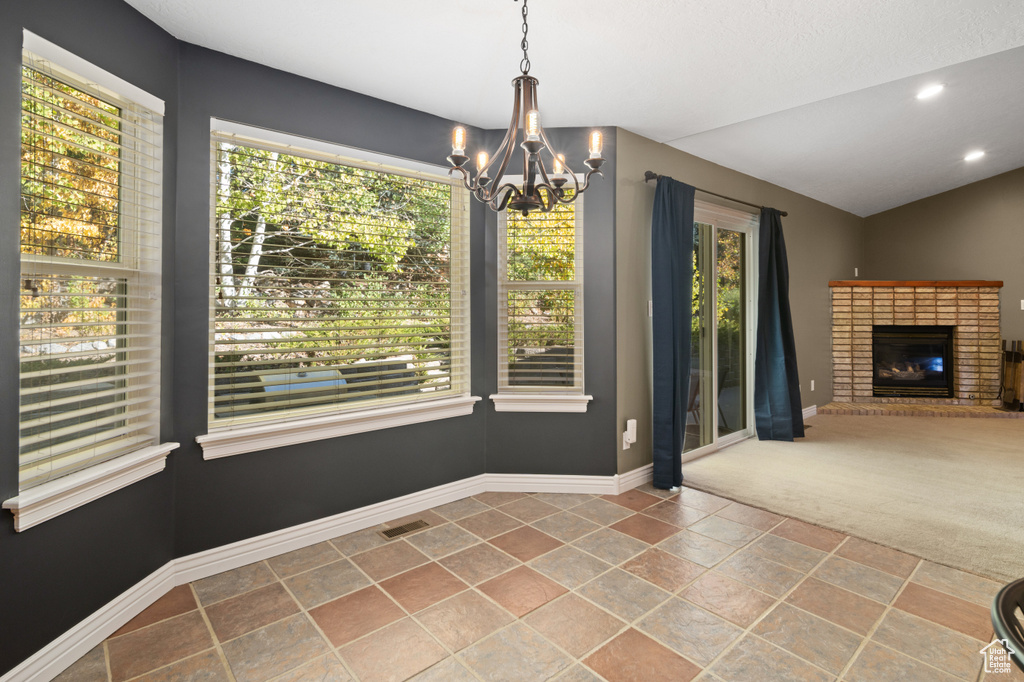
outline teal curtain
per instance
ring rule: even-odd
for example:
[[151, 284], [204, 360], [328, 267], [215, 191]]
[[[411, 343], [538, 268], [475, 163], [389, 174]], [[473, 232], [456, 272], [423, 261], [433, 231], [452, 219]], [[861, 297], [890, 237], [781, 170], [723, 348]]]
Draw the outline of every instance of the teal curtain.
[[686, 422], [686, 409], [689, 381], [693, 264], [693, 227], [695, 188], [662, 175], [657, 181], [652, 220], [653, 378], [653, 486], [667, 490], [682, 484], [681, 458]]
[[789, 297], [789, 281], [788, 262], [779, 210], [763, 208], [760, 217], [758, 279], [758, 318], [756, 342], [754, 399], [756, 432], [759, 439], [791, 441], [795, 438], [804, 436], [804, 430], [795, 345]]

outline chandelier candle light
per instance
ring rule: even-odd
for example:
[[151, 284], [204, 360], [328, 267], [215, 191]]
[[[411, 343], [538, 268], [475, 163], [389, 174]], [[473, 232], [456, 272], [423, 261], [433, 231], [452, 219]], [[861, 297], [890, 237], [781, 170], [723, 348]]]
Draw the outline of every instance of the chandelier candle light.
[[[526, 215], [537, 210], [549, 212], [559, 203], [570, 203], [586, 190], [593, 174], [601, 175], [603, 138], [600, 130], [591, 132], [588, 158], [584, 162], [590, 170], [581, 185], [576, 175], [565, 162], [565, 156], [554, 152], [541, 124], [537, 98], [538, 79], [529, 76], [530, 62], [528, 56], [527, 0], [523, 0], [522, 14], [523, 20], [521, 75], [512, 81], [515, 93], [512, 118], [505, 137], [495, 154], [491, 156], [485, 151], [478, 152], [476, 160], [477, 172], [475, 179], [465, 167], [470, 158], [466, 155], [467, 134], [463, 126], [454, 127], [452, 138], [452, 153], [447, 160], [453, 165], [448, 174], [459, 172], [467, 189], [478, 199], [499, 213], [507, 208]], [[488, 173], [497, 161], [501, 159], [494, 176], [499, 180], [503, 177], [517, 145], [520, 134], [520, 121], [523, 125], [522, 142], [518, 145], [523, 151], [523, 176], [521, 186], [514, 183], [495, 184]], [[542, 151], [551, 158], [552, 170], [549, 175], [541, 155]]]

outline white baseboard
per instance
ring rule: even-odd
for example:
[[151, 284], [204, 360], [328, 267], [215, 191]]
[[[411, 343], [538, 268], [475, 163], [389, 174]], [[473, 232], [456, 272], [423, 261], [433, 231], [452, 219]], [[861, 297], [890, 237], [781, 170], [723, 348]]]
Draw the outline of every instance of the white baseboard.
[[606, 494], [617, 494], [617, 476], [555, 475], [521, 474], [485, 474], [486, 490], [500, 492], [537, 492]]
[[806, 419], [815, 416], [817, 413], [817, 405], [812, 405], [807, 407], [802, 410], [803, 418]]
[[402, 517], [483, 492], [533, 492], [619, 494], [652, 479], [652, 465], [648, 464], [626, 474], [609, 476], [483, 474], [294, 526], [172, 560], [143, 580], [133, 586], [0, 678], [0, 682], [34, 682], [51, 680], [86, 653], [174, 587]]
[[621, 476], [506, 474], [482, 474], [321, 519], [276, 531], [176, 559], [176, 578], [178, 584], [183, 584], [308, 546], [483, 492], [548, 492], [561, 493], [618, 494], [650, 480], [652, 464]]
[[618, 481], [617, 494], [620, 494], [648, 482], [653, 481], [653, 463], [651, 463], [617, 476]]
[[137, 583], [76, 625], [31, 657], [0, 678], [4, 682], [34, 682], [40, 680], [51, 680], [130, 620], [140, 613], [175, 586], [175, 562], [171, 561]]
[[421, 511], [485, 491], [485, 475], [479, 475], [342, 513], [196, 553], [175, 560], [177, 584], [183, 584], [285, 553]]
[[653, 464], [649, 464], [623, 474], [610, 476], [511, 474], [484, 474], [486, 491], [508, 492], [587, 493], [597, 495], [617, 495], [653, 480]]

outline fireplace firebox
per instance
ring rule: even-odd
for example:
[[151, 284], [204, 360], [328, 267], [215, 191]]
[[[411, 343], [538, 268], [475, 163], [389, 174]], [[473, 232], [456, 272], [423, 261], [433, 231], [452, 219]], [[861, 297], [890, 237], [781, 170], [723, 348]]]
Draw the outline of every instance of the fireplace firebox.
[[950, 398], [954, 396], [953, 385], [954, 368], [953, 363], [953, 326], [887, 325], [874, 325], [872, 335], [873, 363], [873, 395], [877, 397], [913, 397]]

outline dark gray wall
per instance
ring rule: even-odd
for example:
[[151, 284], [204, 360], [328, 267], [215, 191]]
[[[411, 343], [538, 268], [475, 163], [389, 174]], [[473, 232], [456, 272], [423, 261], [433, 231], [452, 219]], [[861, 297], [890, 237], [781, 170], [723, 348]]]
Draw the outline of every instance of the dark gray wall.
[[[168, 340], [174, 289], [168, 285], [172, 270], [175, 176], [177, 68], [178, 42], [119, 0], [55, 0], [7, 1], [0, 4], [0, 147], [0, 315], [0, 500], [18, 493], [18, 371], [19, 223], [20, 73], [23, 27], [165, 100], [165, 183], [164, 336]], [[166, 471], [21, 533], [14, 533], [11, 513], [0, 514], [0, 611], [9, 622], [0, 641], [0, 674], [8, 670], [172, 558], [173, 544], [173, 454]], [[164, 342], [164, 440], [171, 440], [172, 346]]]
[[[175, 345], [175, 432], [183, 445], [177, 453], [176, 555], [181, 556], [485, 472], [485, 412], [478, 402], [472, 415], [205, 461], [194, 438], [207, 432], [207, 399], [210, 202], [210, 117], [214, 117], [441, 165], [450, 151], [450, 121], [187, 44], [181, 45], [179, 146]], [[484, 268], [484, 207], [476, 202], [471, 205], [472, 357], [476, 360], [484, 355]], [[473, 362], [471, 385], [474, 395], [485, 395], [490, 382], [480, 362]], [[471, 140], [483, 133], [470, 129]]]
[[[587, 414], [494, 414], [488, 396], [496, 391], [495, 215], [474, 200], [471, 210], [472, 394], [484, 397], [472, 415], [206, 461], [194, 438], [207, 432], [210, 118], [215, 117], [439, 165], [450, 152], [450, 121], [176, 41], [119, 0], [38, 0], [0, 4], [0, 92], [19, 93], [21, 28], [27, 28], [165, 100], [165, 190], [163, 440], [182, 443], [168, 459], [168, 470], [22, 533], [14, 533], [11, 515], [0, 515], [0, 612], [17, 620], [0, 645], [0, 675], [171, 559], [489, 471], [513, 473], [611, 474], [615, 472], [614, 138], [607, 136], [605, 178], [597, 179], [585, 199], [586, 389], [596, 397]], [[17, 374], [18, 230], [0, 231], [0, 357], [6, 357], [0, 382], [0, 500], [17, 494]], [[17, 96], [0, 97], [0, 220], [11, 227], [18, 224], [20, 104]], [[550, 130], [553, 142], [563, 147], [578, 166], [586, 147], [586, 130]], [[470, 140], [486, 140], [493, 149], [502, 133], [470, 129]]]
[[[491, 400], [484, 405], [488, 411], [487, 442], [487, 472], [494, 473], [612, 475], [616, 473], [615, 442], [616, 377], [615, 372], [615, 171], [616, 150], [614, 129], [604, 129], [603, 177], [594, 176], [590, 187], [584, 195], [584, 373], [585, 391], [594, 397], [584, 414], [495, 412]], [[489, 383], [485, 398], [497, 390], [497, 214], [487, 211], [486, 256], [488, 317], [486, 327], [487, 378]], [[565, 128], [546, 131], [552, 146], [566, 155], [569, 165], [578, 173], [585, 171], [589, 129]], [[493, 131], [488, 147], [495, 150], [505, 131]]]
[[1003, 338], [1024, 340], [1024, 312], [1021, 308], [1024, 290], [1024, 167], [865, 218], [865, 255], [861, 272], [865, 279], [902, 280], [1003, 280], [1004, 286], [1000, 293], [1001, 327]]

